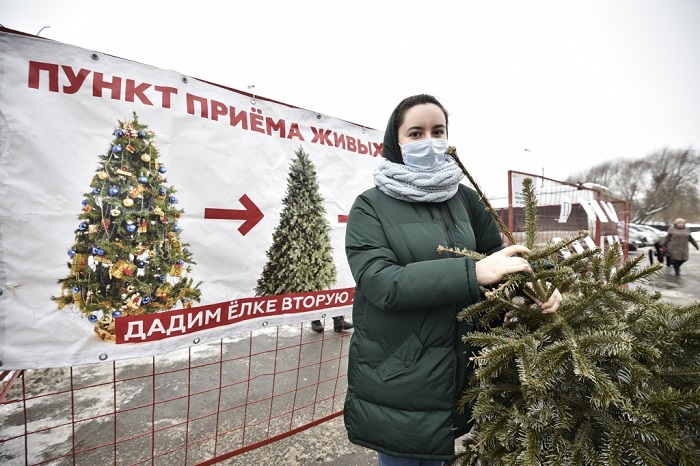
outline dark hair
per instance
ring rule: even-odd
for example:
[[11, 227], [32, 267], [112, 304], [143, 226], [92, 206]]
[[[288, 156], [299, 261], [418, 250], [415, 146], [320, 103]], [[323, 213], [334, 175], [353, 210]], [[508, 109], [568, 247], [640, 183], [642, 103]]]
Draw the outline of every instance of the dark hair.
[[400, 102], [394, 110], [393, 119], [396, 131], [397, 131], [402, 124], [406, 113], [409, 109], [417, 105], [424, 104], [435, 104], [441, 109], [445, 116], [446, 128], [448, 124], [448, 113], [441, 103], [432, 95], [424, 94], [420, 94], [405, 98], [404, 100]]
[[435, 97], [425, 94], [420, 94], [406, 98], [398, 104], [391, 114], [385, 131], [382, 152], [383, 157], [393, 163], [403, 164], [400, 145], [398, 143], [398, 130], [404, 121], [406, 112], [411, 108], [417, 105], [426, 104], [433, 104], [438, 106], [444, 114], [447, 127], [448, 114], [444, 107]]

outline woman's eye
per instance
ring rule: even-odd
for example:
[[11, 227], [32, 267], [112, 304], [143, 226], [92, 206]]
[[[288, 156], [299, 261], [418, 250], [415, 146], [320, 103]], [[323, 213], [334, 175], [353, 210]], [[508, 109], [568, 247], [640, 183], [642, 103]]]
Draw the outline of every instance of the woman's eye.
[[420, 136], [421, 133], [418, 131], [413, 131], [408, 134], [408, 136], [411, 138], [421, 137]]

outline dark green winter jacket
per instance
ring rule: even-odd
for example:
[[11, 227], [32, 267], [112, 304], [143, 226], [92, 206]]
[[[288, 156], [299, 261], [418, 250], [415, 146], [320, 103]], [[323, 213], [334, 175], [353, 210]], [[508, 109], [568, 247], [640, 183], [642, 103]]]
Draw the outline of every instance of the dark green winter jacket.
[[437, 252], [437, 246], [464, 248], [489, 254], [502, 248], [502, 241], [498, 228], [474, 190], [460, 184], [459, 190], [468, 197], [467, 203], [457, 195], [443, 203], [411, 203], [393, 199], [374, 187], [357, 197], [349, 215], [346, 234], [346, 254], [356, 285], [353, 309], [354, 332], [349, 348], [348, 387], [344, 416], [349, 439], [354, 443], [394, 456], [448, 461], [454, 454], [454, 440], [469, 430], [470, 413], [457, 414], [456, 403], [465, 388], [473, 350], [461, 340], [461, 336], [472, 329], [466, 322], [457, 322], [456, 315], [463, 307], [480, 299], [474, 260]]

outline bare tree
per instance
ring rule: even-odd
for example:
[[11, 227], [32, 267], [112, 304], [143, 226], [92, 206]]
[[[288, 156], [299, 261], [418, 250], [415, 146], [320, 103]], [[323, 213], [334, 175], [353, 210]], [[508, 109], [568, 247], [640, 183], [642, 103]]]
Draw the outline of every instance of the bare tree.
[[628, 160], [620, 161], [615, 173], [614, 182], [610, 188], [623, 198], [631, 202], [632, 206], [633, 212], [638, 210], [643, 206], [635, 204], [639, 204], [638, 199], [643, 196], [648, 185], [649, 163], [646, 159], [639, 159], [637, 160]]
[[662, 221], [668, 224], [677, 216], [700, 220], [700, 193], [698, 189], [698, 182], [700, 178], [700, 154], [695, 149], [674, 149], [664, 148], [641, 159], [622, 159], [612, 162], [605, 162], [595, 166], [587, 171], [568, 178], [569, 182], [592, 182], [606, 186], [622, 198], [630, 202], [632, 211], [632, 221], [641, 223], [653, 220]]
[[670, 214], [670, 210], [690, 209], [698, 204], [698, 194], [697, 185], [700, 174], [700, 154], [691, 149], [675, 150], [665, 148], [660, 151], [646, 158], [652, 158], [654, 163], [650, 164], [650, 183], [643, 199], [642, 208], [634, 214], [643, 221], [647, 220], [653, 217], [670, 221], [666, 216]]

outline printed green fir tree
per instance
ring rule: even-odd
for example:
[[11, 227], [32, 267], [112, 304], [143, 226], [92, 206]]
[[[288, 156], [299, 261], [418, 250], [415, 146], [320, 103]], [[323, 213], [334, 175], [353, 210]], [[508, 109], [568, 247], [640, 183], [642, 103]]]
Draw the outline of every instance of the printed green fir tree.
[[315, 167], [308, 154], [301, 147], [295, 152], [296, 158], [292, 159], [280, 220], [273, 234], [273, 242], [266, 254], [268, 261], [264, 267], [255, 289], [256, 296], [262, 296], [315, 291], [327, 289], [336, 282], [336, 269], [332, 254], [333, 250], [330, 239], [330, 226], [325, 214], [324, 200], [320, 193]]
[[[486, 299], [463, 310], [458, 318], [478, 322], [488, 330], [464, 335], [464, 340], [481, 349], [473, 359], [475, 368], [470, 389], [459, 399], [459, 410], [471, 405], [475, 427], [464, 443], [466, 451], [459, 464], [510, 465], [601, 465], [699, 465], [700, 457], [700, 302], [684, 307], [662, 301], [659, 293], [650, 294], [644, 287], [633, 285], [653, 279], [661, 265], [642, 266], [642, 255], [625, 263], [618, 243], [603, 253], [598, 249], [566, 256], [560, 252], [587, 233], [539, 248], [535, 243], [537, 235], [537, 203], [531, 178], [523, 183], [526, 203], [526, 245], [533, 252], [528, 256], [535, 273], [511, 275], [493, 289], [482, 289]], [[530, 297], [536, 295], [541, 301], [557, 287], [565, 298], [556, 314], [543, 314]], [[469, 251], [450, 250], [479, 260], [479, 255]], [[512, 240], [512, 236], [499, 220], [503, 233]]]
[[128, 315], [149, 314], [173, 309], [178, 303], [187, 308], [200, 299], [199, 282], [195, 286], [190, 275], [194, 263], [190, 252], [180, 238], [181, 227], [177, 223], [184, 210], [177, 208], [176, 190], [166, 185], [166, 168], [159, 159], [159, 154], [154, 142], [154, 134], [146, 125], [140, 124], [134, 112], [133, 120], [120, 122], [106, 153], [100, 156], [100, 162], [83, 201], [74, 243], [68, 252], [71, 260], [68, 264], [70, 271], [67, 277], [59, 280], [63, 292], [57, 297], [52, 297], [60, 309], [66, 306], [74, 306], [94, 324], [95, 333], [103, 340], [114, 340], [114, 318]]

